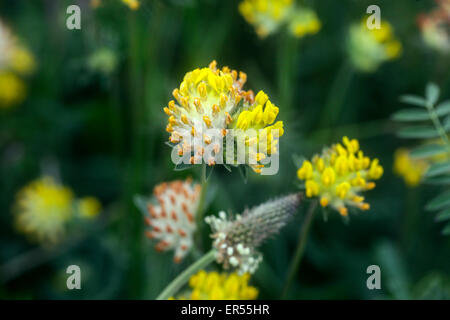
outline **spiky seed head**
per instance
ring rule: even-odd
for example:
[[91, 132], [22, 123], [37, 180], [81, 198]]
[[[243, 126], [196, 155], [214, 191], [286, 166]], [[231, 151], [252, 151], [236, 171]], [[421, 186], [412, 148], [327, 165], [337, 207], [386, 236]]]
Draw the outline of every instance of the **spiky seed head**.
[[275, 234], [283, 227], [296, 211], [300, 203], [301, 198], [301, 194], [297, 193], [266, 202], [249, 210], [245, 210], [242, 215], [238, 214], [232, 217], [221, 211], [218, 217], [214, 216], [209, 216], [204, 219], [211, 226], [213, 233], [211, 237], [214, 239], [213, 245], [217, 252], [217, 262], [222, 263], [225, 269], [233, 268], [238, 270], [238, 273], [242, 274], [248, 272], [253, 274], [256, 270], [258, 265], [262, 260], [262, 255], [257, 250], [263, 241]]

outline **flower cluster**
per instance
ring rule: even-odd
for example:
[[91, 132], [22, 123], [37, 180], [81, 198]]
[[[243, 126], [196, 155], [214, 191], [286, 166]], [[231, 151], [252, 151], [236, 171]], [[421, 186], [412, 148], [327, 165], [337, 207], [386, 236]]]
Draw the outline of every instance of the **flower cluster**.
[[306, 196], [310, 198], [318, 196], [322, 207], [330, 206], [335, 209], [344, 217], [348, 214], [348, 206], [354, 206], [362, 210], [369, 210], [369, 204], [364, 201], [364, 197], [360, 195], [360, 192], [375, 188], [375, 183], [369, 180], [375, 180], [380, 179], [383, 173], [383, 169], [379, 164], [379, 160], [367, 158], [359, 148], [359, 142], [355, 139], [351, 140], [344, 136], [342, 144], [336, 144], [329, 148], [324, 149], [321, 155], [315, 155], [311, 161], [305, 160], [301, 166], [297, 173], [299, 179], [305, 181], [306, 192]]
[[18, 192], [16, 205], [14, 211], [18, 230], [36, 240], [44, 244], [53, 244], [57, 242], [64, 236], [68, 223], [77, 218], [85, 219], [89, 219], [97, 216], [101, 209], [101, 206], [97, 199], [91, 197], [76, 199], [71, 189], [60, 184], [50, 177], [44, 177], [30, 183]]
[[[197, 164], [204, 161], [211, 166], [221, 162], [225, 159], [228, 164], [238, 165], [241, 159], [255, 171], [259, 174], [264, 166], [262, 162], [268, 155], [277, 152], [278, 137], [283, 135], [283, 123], [279, 121], [274, 123], [279, 111], [278, 107], [274, 106], [263, 91], [259, 91], [255, 97], [252, 90], [247, 91], [242, 90], [247, 78], [245, 73], [232, 70], [227, 67], [218, 69], [214, 60], [208, 67], [194, 70], [186, 74], [180, 86], [173, 91], [174, 100], [170, 101], [164, 111], [169, 117], [166, 131], [170, 133], [169, 141], [175, 145], [177, 154], [191, 164]], [[243, 157], [235, 152], [235, 139], [244, 143], [243, 148], [237, 148], [237, 153], [244, 153]], [[224, 145], [230, 136], [233, 142], [231, 148], [223, 149]], [[250, 135], [250, 131], [255, 135]]]
[[[140, 6], [140, 1], [138, 0], [121, 0], [122, 3], [127, 6], [132, 10], [137, 10]], [[101, 6], [102, 4], [102, 0], [91, 0], [90, 2], [90, 6], [95, 9]]]
[[347, 48], [350, 59], [353, 65], [359, 70], [366, 72], [373, 72], [384, 62], [399, 57], [402, 51], [402, 45], [395, 37], [391, 26], [388, 22], [384, 21], [381, 22], [380, 28], [368, 29], [366, 19], [364, 19], [359, 23], [353, 24], [350, 28]]
[[250, 275], [248, 274], [239, 275], [235, 273], [227, 274], [229, 273], [208, 272], [201, 270], [196, 274], [191, 276], [189, 283], [190, 290], [187, 292], [177, 297], [177, 299], [198, 300], [252, 300], [257, 299], [258, 291], [255, 287], [248, 285]]
[[184, 256], [188, 253], [193, 244], [193, 234], [196, 228], [195, 223], [195, 214], [199, 203], [200, 185], [194, 184], [189, 180], [183, 181], [177, 181], [159, 184], [153, 189], [155, 203], [147, 203], [148, 215], [145, 220], [147, 225], [151, 226], [151, 230], [146, 232], [147, 238], [160, 240], [154, 248], [158, 251], [175, 250], [175, 262], [180, 262]]
[[213, 246], [217, 251], [216, 261], [223, 265], [225, 269], [233, 268], [237, 269], [239, 274], [250, 273], [254, 273], [262, 259], [262, 255], [256, 250], [262, 242], [279, 231], [295, 213], [300, 203], [301, 194], [293, 194], [271, 201], [269, 201], [249, 210], [245, 210], [242, 215], [238, 214], [233, 218], [228, 216], [225, 212], [221, 211], [219, 217], [213, 216], [206, 217], [205, 221], [211, 226], [213, 233], [211, 237], [214, 239]]
[[445, 54], [450, 53], [450, 0], [436, 0], [438, 7], [428, 14], [421, 14], [418, 18], [418, 23], [421, 30], [424, 42], [430, 47]]
[[25, 85], [21, 77], [29, 74], [33, 71], [35, 64], [34, 59], [30, 52], [25, 48], [5, 25], [0, 21], [0, 94], [0, 108], [4, 108], [9, 107], [22, 101], [25, 96]]
[[123, 0], [121, 1], [131, 9], [133, 10], [137, 10], [139, 8], [140, 4], [139, 0]]
[[296, 7], [293, 0], [244, 0], [239, 5], [239, 11], [248, 23], [254, 26], [257, 34], [262, 38], [272, 34], [285, 24], [289, 25], [289, 31], [295, 36], [299, 38], [309, 34], [315, 34], [320, 30], [321, 24], [315, 12], [311, 9], [303, 7]]

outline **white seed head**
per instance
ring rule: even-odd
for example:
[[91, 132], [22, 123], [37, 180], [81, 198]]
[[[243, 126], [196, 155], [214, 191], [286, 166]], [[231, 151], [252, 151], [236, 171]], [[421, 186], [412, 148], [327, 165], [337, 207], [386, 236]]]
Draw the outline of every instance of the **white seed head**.
[[301, 194], [293, 194], [275, 200], [266, 202], [249, 210], [245, 210], [242, 215], [236, 215], [234, 219], [230, 218], [222, 211], [219, 213], [219, 217], [211, 216], [207, 219], [207, 223], [211, 226], [213, 233], [211, 237], [214, 239], [213, 246], [218, 250], [217, 261], [223, 264], [225, 269], [233, 267], [238, 269], [238, 273], [242, 274], [248, 272], [252, 273], [256, 271], [258, 265], [262, 260], [262, 255], [256, 250], [262, 242], [279, 231], [296, 212], [301, 200]]

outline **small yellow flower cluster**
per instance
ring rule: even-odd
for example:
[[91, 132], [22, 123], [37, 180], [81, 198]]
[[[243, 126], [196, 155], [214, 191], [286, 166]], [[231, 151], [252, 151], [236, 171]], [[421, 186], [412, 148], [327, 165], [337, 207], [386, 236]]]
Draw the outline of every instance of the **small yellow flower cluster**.
[[254, 25], [257, 35], [263, 38], [275, 32], [284, 24], [288, 24], [290, 32], [295, 36], [299, 38], [309, 34], [315, 34], [320, 30], [321, 24], [317, 17], [316, 13], [312, 9], [301, 7], [296, 7], [293, 0], [244, 0], [239, 5], [239, 11], [248, 23]]
[[375, 71], [383, 62], [394, 59], [400, 56], [402, 52], [402, 44], [395, 38], [392, 27], [388, 22], [382, 21], [379, 29], [377, 28], [369, 29], [365, 18], [360, 23], [354, 24], [350, 27], [350, 31], [347, 49], [351, 60], [354, 66], [361, 71], [370, 72]]
[[93, 218], [100, 212], [101, 206], [97, 199], [90, 197], [80, 199], [76, 199], [71, 189], [59, 184], [53, 179], [49, 177], [44, 177], [30, 183], [20, 190], [17, 195], [17, 200], [14, 211], [16, 220], [16, 224], [19, 231], [42, 243], [52, 244], [58, 242], [64, 235], [67, 224], [76, 217], [85, 218]]
[[321, 23], [316, 14], [312, 9], [307, 8], [303, 8], [295, 11], [292, 16], [290, 20], [291, 20], [289, 24], [289, 29], [293, 35], [299, 38], [303, 37], [309, 34], [313, 35], [319, 32], [321, 28]]
[[139, 0], [122, 0], [122, 2], [126, 5], [132, 10], [137, 10], [139, 8], [140, 4]]
[[182, 295], [177, 299], [198, 300], [253, 300], [257, 298], [258, 291], [255, 287], [247, 285], [250, 278], [250, 274], [244, 274], [240, 276], [235, 273], [227, 274], [229, 273], [208, 272], [201, 270], [190, 278], [189, 283], [190, 291], [187, 295]]
[[[136, 10], [139, 9], [140, 5], [140, 4], [139, 0], [121, 0], [121, 2], [127, 6], [132, 10]], [[91, 0], [90, 2], [90, 6], [95, 9], [99, 8], [102, 4], [102, 1], [104, 0]]]
[[425, 160], [418, 160], [410, 158], [409, 149], [401, 148], [395, 151], [394, 158], [394, 172], [398, 175], [402, 177], [407, 185], [411, 187], [414, 187], [420, 184], [421, 179], [427, 170], [430, 164]]
[[342, 144], [336, 144], [331, 147], [324, 150], [321, 155], [315, 155], [311, 161], [305, 160], [297, 173], [299, 180], [305, 180], [306, 194], [308, 198], [319, 196], [321, 206], [324, 207], [330, 206], [338, 211], [342, 216], [346, 216], [348, 212], [347, 206], [354, 206], [362, 210], [368, 210], [370, 206], [359, 193], [361, 192], [375, 188], [375, 183], [369, 180], [375, 180], [380, 179], [383, 173], [383, 169], [379, 164], [379, 160], [367, 158], [359, 148], [359, 142], [355, 139], [351, 140], [344, 136]]
[[34, 70], [35, 64], [34, 59], [30, 52], [22, 45], [19, 42], [7, 27], [0, 22], [0, 95], [0, 108], [7, 108], [22, 101], [25, 96], [25, 85], [20, 76], [25, 76], [30, 74]]
[[[166, 131], [170, 133], [169, 141], [177, 146], [179, 156], [190, 156], [189, 163], [194, 164], [202, 163], [202, 158], [210, 166], [216, 164], [216, 156], [223, 152], [224, 141], [228, 134], [242, 137], [245, 142], [246, 146], [257, 146], [260, 150], [252, 151], [256, 148], [244, 148], [246, 163], [250, 165], [254, 171], [260, 173], [264, 165], [259, 162], [267, 156], [277, 151], [276, 146], [279, 138], [283, 133], [283, 123], [280, 121], [272, 125], [278, 113], [278, 108], [270, 102], [267, 95], [261, 91], [254, 97], [253, 91], [244, 91], [242, 88], [246, 81], [248, 75], [225, 67], [218, 69], [214, 60], [208, 67], [194, 70], [186, 74], [180, 86], [173, 91], [177, 104], [173, 99], [163, 111], [169, 116]], [[244, 131], [248, 129], [258, 130], [257, 136], [247, 137]], [[241, 129], [240, 132], [229, 133], [229, 129]], [[275, 129], [279, 129], [278, 136], [272, 134]], [[211, 149], [211, 153], [205, 153], [206, 146]], [[236, 160], [235, 156], [232, 160]]]

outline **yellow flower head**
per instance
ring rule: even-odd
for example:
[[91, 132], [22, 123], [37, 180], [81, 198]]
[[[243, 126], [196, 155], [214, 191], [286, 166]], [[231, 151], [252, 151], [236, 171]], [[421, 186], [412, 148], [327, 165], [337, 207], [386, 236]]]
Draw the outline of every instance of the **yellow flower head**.
[[239, 5], [239, 11], [247, 22], [255, 27], [256, 32], [260, 37], [264, 37], [276, 31], [286, 20], [294, 6], [294, 0], [244, 0]]
[[413, 187], [419, 185], [422, 178], [429, 166], [428, 162], [424, 160], [420, 160], [412, 159], [409, 154], [409, 149], [401, 148], [395, 151], [394, 158], [394, 172], [403, 178], [405, 182], [408, 186]]
[[7, 108], [22, 101], [25, 96], [25, 84], [19, 75], [28, 75], [34, 70], [35, 66], [34, 58], [28, 50], [23, 46], [19, 42], [7, 27], [0, 22], [0, 103], [0, 108]]
[[139, 8], [140, 4], [139, 0], [122, 0], [122, 2], [126, 5], [132, 10], [137, 10]]
[[24, 82], [17, 76], [11, 72], [0, 72], [0, 108], [7, 108], [18, 103], [22, 101], [25, 97], [26, 90]]
[[79, 200], [78, 201], [78, 210], [79, 214], [82, 218], [86, 218], [89, 219], [97, 217], [100, 212], [102, 208], [101, 204], [97, 198], [93, 197], [86, 197]]
[[[249, 164], [258, 174], [264, 166], [261, 162], [269, 155], [277, 151], [278, 137], [283, 135], [283, 125], [282, 121], [274, 122], [280, 109], [272, 104], [267, 95], [262, 90], [254, 97], [253, 91], [244, 91], [242, 88], [246, 81], [247, 75], [225, 67], [218, 69], [214, 60], [208, 67], [194, 70], [186, 74], [180, 86], [173, 91], [174, 100], [170, 101], [164, 111], [169, 117], [166, 129], [170, 134], [169, 142], [177, 145], [177, 152], [179, 156], [188, 157], [191, 164], [201, 163], [203, 159], [209, 166], [217, 163], [217, 157], [221, 157], [220, 161], [228, 156], [227, 163], [236, 164], [243, 152], [245, 164]], [[242, 141], [242, 147], [237, 150], [238, 155], [232, 150], [222, 150], [227, 138], [232, 136]]]
[[50, 177], [45, 177], [32, 182], [18, 192], [15, 213], [16, 223], [19, 230], [24, 233], [41, 242], [55, 243], [64, 235], [66, 223], [72, 218], [73, 212], [73, 203], [74, 195], [70, 189], [59, 184]]
[[290, 32], [295, 36], [299, 38], [303, 37], [309, 34], [313, 35], [319, 32], [321, 28], [321, 23], [316, 14], [312, 9], [306, 8], [299, 8], [293, 13], [290, 19], [289, 28]]
[[247, 285], [251, 276], [248, 274], [239, 275], [235, 273], [227, 274], [229, 273], [207, 272], [202, 270], [190, 277], [189, 284], [190, 290], [185, 294], [180, 295], [177, 299], [198, 300], [253, 300], [257, 298], [258, 291], [255, 287]]
[[397, 58], [402, 54], [402, 45], [395, 37], [391, 26], [387, 21], [382, 21], [379, 29], [369, 29], [367, 25], [367, 20], [363, 19], [361, 23], [353, 24], [350, 28], [347, 50], [351, 60], [354, 66], [361, 71], [370, 72], [375, 71], [383, 62]]
[[351, 140], [344, 136], [342, 144], [338, 143], [324, 150], [321, 155], [315, 155], [311, 161], [305, 160], [300, 168], [297, 172], [298, 178], [305, 181], [306, 193], [307, 198], [320, 197], [320, 203], [322, 207], [330, 206], [338, 211], [341, 215], [346, 216], [348, 213], [348, 206], [353, 206], [363, 210], [369, 210], [369, 204], [364, 201], [364, 197], [360, 193], [374, 188], [375, 184], [372, 180], [380, 179], [383, 173], [383, 169], [379, 164], [379, 160], [367, 158], [359, 148], [359, 142], [355, 139]]

